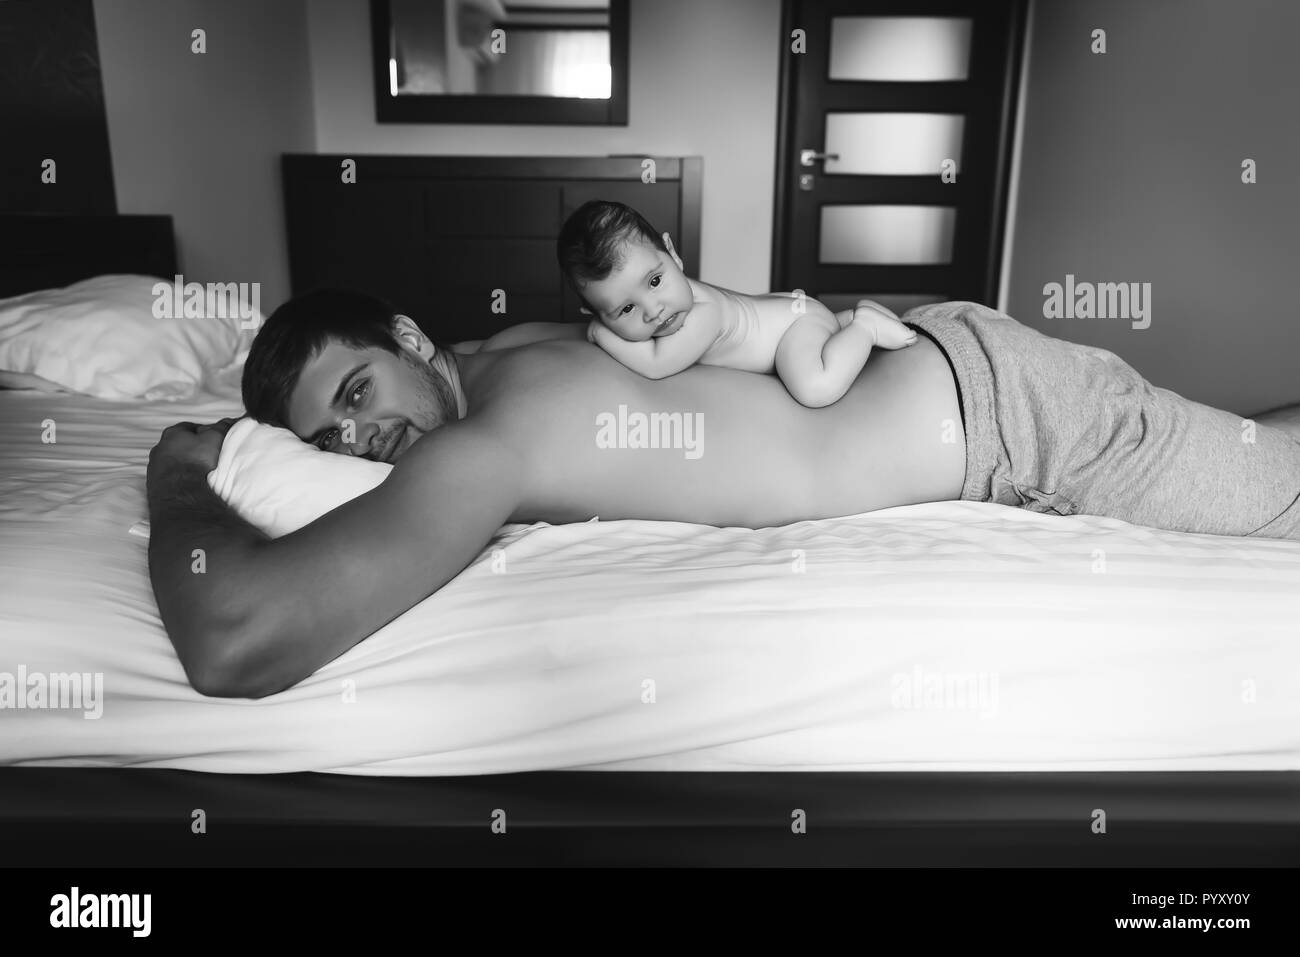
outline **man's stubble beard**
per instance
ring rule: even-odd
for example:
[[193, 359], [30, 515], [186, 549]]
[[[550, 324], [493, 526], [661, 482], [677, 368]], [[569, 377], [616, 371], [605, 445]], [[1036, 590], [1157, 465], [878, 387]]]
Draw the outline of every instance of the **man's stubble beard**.
[[459, 416], [456, 395], [450, 384], [430, 362], [422, 358], [405, 355], [405, 360], [411, 364], [416, 374], [419, 385], [417, 392], [417, 407], [411, 418], [411, 424], [423, 435], [448, 422], [455, 422]]

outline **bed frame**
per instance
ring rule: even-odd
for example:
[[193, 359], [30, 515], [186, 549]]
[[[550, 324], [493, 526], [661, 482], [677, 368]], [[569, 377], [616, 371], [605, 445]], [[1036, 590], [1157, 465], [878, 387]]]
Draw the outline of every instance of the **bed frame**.
[[[0, 767], [0, 847], [9, 866], [379, 865], [749, 865], [1274, 867], [1300, 864], [1300, 772], [1072, 773], [545, 772], [467, 777], [376, 777], [311, 773], [228, 775], [165, 769]], [[177, 268], [169, 217], [73, 217], [0, 215], [0, 290], [8, 296], [109, 272], [135, 272], [169, 277]], [[191, 832], [192, 812], [200, 807], [206, 814], [208, 834], [200, 841]], [[490, 828], [495, 810], [505, 811], [509, 841]], [[806, 812], [807, 833], [791, 830], [796, 808]], [[1106, 833], [1093, 831], [1094, 809], [1106, 810]]]
[[[355, 288], [383, 296], [395, 309], [413, 318], [434, 341], [450, 342], [485, 339], [512, 324], [534, 321], [586, 321], [575, 292], [562, 280], [555, 257], [555, 238], [568, 215], [590, 199], [613, 200], [635, 206], [658, 230], [670, 232], [689, 276], [699, 274], [702, 161], [699, 157], [632, 156], [584, 157], [501, 157], [284, 154], [281, 161], [291, 282], [294, 295], [322, 286]], [[342, 183], [339, 171], [345, 162], [356, 163], [356, 182]], [[654, 163], [653, 186], [641, 181], [649, 161]]]

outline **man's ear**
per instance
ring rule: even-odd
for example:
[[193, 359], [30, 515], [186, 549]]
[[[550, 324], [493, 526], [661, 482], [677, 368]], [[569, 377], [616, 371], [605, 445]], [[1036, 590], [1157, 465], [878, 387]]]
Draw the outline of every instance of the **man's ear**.
[[429, 359], [436, 353], [436, 349], [430, 339], [426, 336], [413, 319], [403, 314], [397, 314], [393, 317], [391, 329], [394, 336], [400, 344], [422, 358]]
[[685, 272], [683, 262], [677, 253], [672, 242], [669, 232], [663, 232], [662, 237], [667, 251], [679, 269]]

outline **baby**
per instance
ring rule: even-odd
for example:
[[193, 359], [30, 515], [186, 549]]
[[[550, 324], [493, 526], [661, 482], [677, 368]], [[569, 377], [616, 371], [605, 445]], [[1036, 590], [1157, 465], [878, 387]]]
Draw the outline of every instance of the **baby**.
[[761, 373], [776, 372], [792, 396], [805, 407], [823, 407], [839, 400], [856, 379], [874, 346], [895, 350], [915, 343], [917, 335], [888, 310], [864, 299], [842, 325], [826, 306], [801, 294], [783, 293], [749, 296], [687, 278], [667, 232], [660, 237], [642, 216], [622, 203], [594, 200], [583, 205], [565, 222], [556, 245], [562, 271], [594, 317], [588, 328], [588, 338], [625, 366], [648, 378], [663, 379], [698, 363]]

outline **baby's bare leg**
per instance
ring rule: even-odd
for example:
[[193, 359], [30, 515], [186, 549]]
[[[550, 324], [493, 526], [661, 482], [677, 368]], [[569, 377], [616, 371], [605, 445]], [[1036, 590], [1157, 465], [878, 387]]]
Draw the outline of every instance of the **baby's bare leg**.
[[915, 330], [903, 324], [892, 311], [872, 300], [859, 300], [853, 314], [853, 322], [867, 324], [872, 330], [873, 344], [888, 349], [897, 349], [912, 344], [916, 338]]
[[853, 383], [866, 362], [874, 343], [872, 331], [867, 324], [854, 321], [841, 329], [830, 315], [810, 314], [797, 319], [784, 334], [776, 350], [775, 363], [777, 373], [792, 396], [803, 405], [814, 408], [826, 406], [838, 401]]
[[776, 371], [793, 397], [805, 406], [817, 408], [832, 404], [841, 398], [856, 379], [876, 345], [889, 349], [901, 348], [915, 342], [916, 333], [883, 308], [864, 299], [854, 311], [852, 320], [841, 326], [839, 318], [825, 311], [811, 313], [798, 319], [786, 332], [778, 346], [775, 359]]

